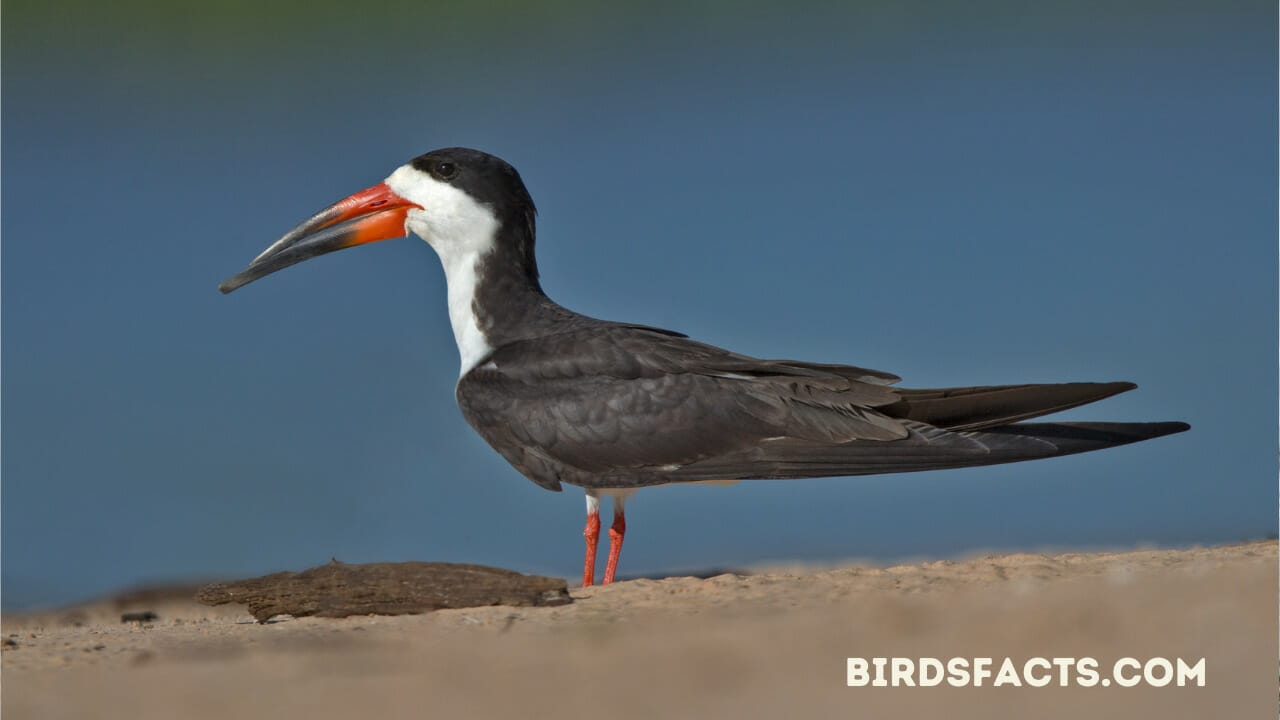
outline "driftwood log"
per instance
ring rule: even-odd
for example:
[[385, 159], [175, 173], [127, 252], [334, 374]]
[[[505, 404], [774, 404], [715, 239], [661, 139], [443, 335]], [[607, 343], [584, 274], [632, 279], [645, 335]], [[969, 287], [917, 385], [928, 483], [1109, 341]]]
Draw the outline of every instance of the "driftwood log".
[[238, 603], [246, 605], [255, 619], [262, 623], [277, 615], [333, 617], [373, 614], [391, 615], [417, 614], [439, 609], [500, 605], [527, 606], [561, 605], [572, 602], [564, 579], [522, 574], [513, 571], [479, 565], [429, 562], [346, 564], [335, 560], [328, 564], [296, 573], [283, 572], [245, 580], [206, 585], [197, 591], [196, 600], [207, 605]]

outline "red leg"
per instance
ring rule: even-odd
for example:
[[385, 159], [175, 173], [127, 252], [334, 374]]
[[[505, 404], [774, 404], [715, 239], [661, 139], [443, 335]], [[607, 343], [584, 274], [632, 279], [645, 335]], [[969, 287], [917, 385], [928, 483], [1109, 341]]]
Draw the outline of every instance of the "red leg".
[[609, 532], [609, 551], [603, 583], [607, 585], [613, 583], [626, 530], [625, 515], [620, 507], [615, 506], [614, 520]]
[[586, 526], [583, 533], [586, 543], [583, 577], [583, 588], [593, 585], [597, 549], [599, 537], [600, 521], [598, 511], [590, 511], [587, 516]]

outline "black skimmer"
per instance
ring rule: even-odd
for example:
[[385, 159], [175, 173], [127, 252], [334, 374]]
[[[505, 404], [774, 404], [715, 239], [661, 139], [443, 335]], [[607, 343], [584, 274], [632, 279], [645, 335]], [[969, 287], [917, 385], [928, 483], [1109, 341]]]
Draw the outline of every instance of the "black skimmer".
[[436, 250], [446, 274], [449, 315], [462, 362], [455, 396], [466, 421], [523, 475], [548, 490], [560, 491], [563, 482], [584, 488], [588, 502], [583, 586], [593, 584], [601, 496], [612, 496], [614, 513], [603, 583], [613, 582], [625, 532], [625, 501], [637, 488], [680, 483], [843, 476], [981, 466], [1093, 451], [1188, 430], [1187, 423], [1023, 422], [1134, 389], [1128, 382], [1042, 384], [926, 389], [895, 388], [899, 378], [889, 373], [843, 365], [753, 358], [702, 343], [670, 330], [585, 317], [554, 302], [541, 289], [535, 255], [535, 205], [515, 168], [501, 159], [474, 149], [450, 148], [427, 153], [396, 169], [385, 181], [333, 204], [295, 227], [219, 288], [225, 293], [312, 256], [415, 233]]

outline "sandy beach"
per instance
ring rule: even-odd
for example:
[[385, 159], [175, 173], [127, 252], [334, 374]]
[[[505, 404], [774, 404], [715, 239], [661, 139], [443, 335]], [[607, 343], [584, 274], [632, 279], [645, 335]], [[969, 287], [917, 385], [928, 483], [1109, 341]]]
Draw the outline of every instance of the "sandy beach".
[[[1104, 553], [1016, 554], [885, 567], [770, 568], [747, 574], [638, 580], [573, 591], [573, 604], [540, 608], [485, 607], [408, 616], [334, 619], [284, 617], [259, 625], [240, 606], [206, 607], [184, 598], [186, 592], [144, 595], [47, 613], [9, 614], [3, 618], [3, 711], [6, 718], [453, 717], [832, 717], [941, 714], [951, 717], [1272, 717], [1277, 707], [1277, 542], [1261, 541], [1220, 547]], [[847, 657], [954, 658], [1096, 657], [1106, 676], [1119, 657], [1205, 659], [1205, 686], [1047, 687], [847, 687]], [[153, 612], [156, 618], [122, 623], [125, 612]]]

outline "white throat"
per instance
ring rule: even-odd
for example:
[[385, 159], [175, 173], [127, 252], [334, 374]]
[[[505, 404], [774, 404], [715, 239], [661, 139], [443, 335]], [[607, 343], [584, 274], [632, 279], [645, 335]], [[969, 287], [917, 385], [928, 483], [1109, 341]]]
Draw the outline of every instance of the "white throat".
[[449, 315], [460, 357], [460, 377], [465, 375], [493, 350], [479, 326], [474, 313], [474, 302], [478, 279], [477, 265], [482, 256], [474, 255], [447, 257], [441, 252], [440, 257], [446, 275]]
[[493, 349], [478, 324], [473, 307], [478, 283], [478, 265], [494, 248], [499, 222], [489, 207], [477, 202], [464, 191], [439, 181], [409, 165], [398, 168], [385, 182], [397, 194], [421, 206], [422, 210], [411, 210], [406, 221], [406, 231], [420, 236], [436, 251], [446, 274], [449, 315], [460, 357], [460, 377], [465, 375], [484, 359]]

